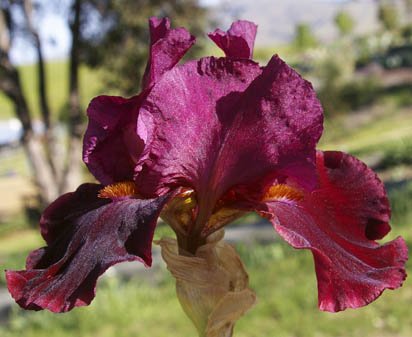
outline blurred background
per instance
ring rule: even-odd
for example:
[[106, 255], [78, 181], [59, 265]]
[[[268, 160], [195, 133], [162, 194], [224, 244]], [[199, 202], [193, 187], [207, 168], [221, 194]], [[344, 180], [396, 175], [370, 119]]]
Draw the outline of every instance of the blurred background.
[[[392, 231], [388, 239], [401, 235], [412, 245], [412, 1], [332, 0], [174, 0], [170, 1], [158, 0], [0, 0], [0, 269], [22, 269], [28, 252], [44, 244], [38, 232], [38, 220], [43, 208], [62, 193], [73, 190], [83, 181], [93, 181], [81, 161], [81, 143], [86, 123], [85, 110], [91, 98], [102, 93], [128, 96], [138, 92], [148, 50], [147, 18], [151, 16], [170, 16], [173, 26], [185, 26], [199, 41], [186, 58], [223, 54], [204, 35], [217, 27], [227, 29], [234, 19], [247, 19], [259, 24], [254, 58], [264, 65], [274, 53], [278, 54], [313, 83], [325, 109], [325, 129], [320, 148], [342, 150], [358, 156], [376, 170], [385, 184], [392, 203]], [[312, 258], [309, 252], [295, 251], [279, 240], [268, 224], [250, 215], [228, 228], [227, 237], [237, 248], [250, 274], [251, 286], [257, 293], [259, 301], [256, 307], [238, 322], [235, 333], [236, 337], [271, 336], [339, 336], [410, 337], [412, 333], [412, 282], [408, 279], [403, 288], [394, 292], [386, 291], [382, 297], [368, 307], [336, 314], [322, 313], [317, 308], [317, 291]], [[99, 282], [97, 297], [90, 307], [76, 309], [65, 315], [54, 315], [47, 312], [23, 312], [12, 302], [5, 288], [4, 273], [0, 274], [0, 333], [1, 337], [28, 336], [131, 336], [195, 336], [195, 330], [181, 310], [174, 292], [174, 282], [168, 274], [154, 247], [155, 266], [150, 270], [128, 263], [113, 268]], [[173, 235], [168, 228], [159, 224], [156, 236]]]

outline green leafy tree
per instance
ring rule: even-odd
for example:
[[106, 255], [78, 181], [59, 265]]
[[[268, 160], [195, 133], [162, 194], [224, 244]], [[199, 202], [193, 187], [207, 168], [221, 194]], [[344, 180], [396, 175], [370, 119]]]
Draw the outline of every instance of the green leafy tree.
[[[88, 5], [93, 10], [84, 12], [87, 16], [89, 12], [98, 13], [98, 19], [100, 23], [98, 31], [84, 30], [82, 38], [83, 44], [83, 61], [91, 66], [101, 68], [103, 72], [104, 86], [117, 94], [132, 95], [138, 91], [147, 59], [149, 37], [148, 32], [148, 18], [152, 16], [171, 17], [172, 25], [176, 27], [183, 26], [188, 28], [192, 35], [198, 37], [203, 35], [207, 21], [206, 10], [200, 6], [197, 0], [156, 0], [152, 1], [136, 0], [105, 0], [95, 1], [88, 0]], [[190, 51], [188, 57], [200, 52], [202, 43], [197, 43]]]
[[382, 25], [386, 30], [393, 30], [397, 28], [399, 24], [399, 21], [398, 12], [395, 6], [388, 3], [384, 3], [379, 6], [378, 13], [378, 18]]
[[345, 36], [350, 35], [353, 31], [355, 24], [355, 23], [353, 19], [350, 15], [350, 14], [344, 11], [339, 11], [336, 15], [334, 19], [336, 25], [339, 31], [341, 36]]
[[404, 26], [401, 31], [401, 34], [403, 38], [406, 43], [412, 43], [412, 24], [411, 24]]
[[296, 25], [295, 32], [294, 41], [293, 39], [293, 44], [298, 51], [304, 51], [310, 48], [316, 47], [318, 44], [318, 42], [309, 25], [305, 23], [300, 23]]

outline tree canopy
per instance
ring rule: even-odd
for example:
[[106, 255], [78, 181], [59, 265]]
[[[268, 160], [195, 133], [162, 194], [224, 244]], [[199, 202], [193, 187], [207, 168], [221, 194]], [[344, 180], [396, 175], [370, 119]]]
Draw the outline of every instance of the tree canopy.
[[309, 24], [305, 23], [300, 23], [296, 25], [295, 30], [295, 34], [293, 42], [293, 44], [297, 50], [302, 51], [307, 50], [305, 49], [316, 47], [318, 43], [317, 39], [313, 33], [311, 28]]
[[[152, 16], [171, 17], [172, 25], [187, 27], [193, 35], [198, 36], [205, 31], [206, 19], [206, 10], [198, 4], [198, 0], [173, 0], [169, 1], [163, 0], [148, 1], [144, 0], [107, 0], [101, 1], [87, 0], [83, 18], [84, 26], [82, 33], [82, 58], [89, 66], [103, 68], [104, 85], [118, 94], [131, 95], [138, 91], [146, 62], [148, 51], [148, 18]], [[191, 57], [201, 49], [200, 44], [196, 44], [187, 57]], [[87, 22], [91, 16], [99, 23], [95, 26], [87, 26]]]
[[355, 24], [355, 23], [353, 19], [350, 15], [350, 14], [345, 11], [339, 11], [336, 15], [334, 19], [336, 25], [339, 31], [341, 36], [345, 36], [350, 35], [353, 31]]

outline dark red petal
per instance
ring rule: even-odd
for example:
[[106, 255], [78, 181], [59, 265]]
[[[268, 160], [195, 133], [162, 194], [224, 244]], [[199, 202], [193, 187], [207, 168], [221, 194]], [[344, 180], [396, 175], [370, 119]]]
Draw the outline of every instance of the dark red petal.
[[139, 186], [152, 192], [167, 186], [179, 185], [194, 187], [199, 197], [200, 202], [218, 197], [236, 184], [249, 184], [274, 171], [283, 176], [291, 177], [303, 185], [312, 187], [316, 184], [315, 163], [315, 146], [322, 131], [322, 110], [312, 86], [276, 56], [262, 69], [255, 63], [249, 60], [225, 58], [204, 58], [197, 62], [189, 62], [170, 71], [155, 85], [142, 106], [142, 110], [152, 114], [156, 124], [157, 136], [151, 145], [151, 161], [147, 163], [148, 170], [140, 175]]
[[227, 33], [217, 28], [213, 33], [209, 33], [208, 36], [216, 43], [218, 47], [222, 49], [227, 57], [240, 58], [252, 58], [253, 54], [253, 49], [257, 31], [257, 26], [253, 23], [248, 21], [240, 20], [233, 23]]
[[374, 172], [354, 157], [338, 152], [318, 152], [317, 165], [320, 184], [319, 189], [305, 196], [303, 201], [293, 202], [272, 201], [267, 203], [268, 211], [274, 215], [272, 222], [275, 228], [282, 237], [295, 248], [309, 248], [313, 252], [318, 282], [319, 300], [320, 309], [333, 312], [363, 306], [373, 301], [386, 289], [394, 289], [400, 287], [406, 276], [405, 265], [407, 258], [407, 247], [402, 237], [380, 246], [374, 239], [383, 237], [389, 230], [389, 208], [383, 185]]
[[48, 206], [43, 213], [40, 220], [40, 227], [42, 236], [46, 243], [50, 244], [58, 238], [66, 229], [62, 227], [67, 225], [71, 227], [70, 219], [76, 218], [90, 211], [98, 208], [110, 202], [110, 200], [108, 199], [97, 198], [98, 193], [103, 187], [103, 185], [97, 184], [86, 183], [79, 186], [76, 191], [67, 193], [61, 196]]
[[173, 68], [195, 42], [195, 38], [184, 28], [170, 29], [170, 21], [166, 18], [160, 19], [153, 17], [149, 20], [150, 38], [150, 51], [149, 58], [143, 79], [143, 88], [147, 88], [153, 84], [167, 71]]
[[151, 135], [151, 121], [143, 115], [138, 115], [138, 110], [140, 106], [141, 96], [135, 96], [129, 99], [113, 96], [100, 96], [93, 99], [90, 104], [87, 111], [89, 119], [88, 127], [84, 137], [83, 152], [83, 159], [92, 174], [102, 183], [106, 185], [121, 181], [132, 180], [136, 169], [136, 164], [144, 155], [145, 146]]
[[375, 240], [383, 238], [390, 230], [389, 222], [390, 218], [390, 208], [385, 189], [383, 184], [375, 173], [362, 162], [354, 157], [344, 153], [335, 151], [320, 152], [320, 150], [317, 155], [317, 164], [319, 177], [321, 181], [322, 186], [329, 186], [317, 192], [316, 199], [325, 199], [334, 200], [342, 205], [337, 211], [337, 216], [348, 224], [350, 220], [355, 221], [356, 225], [352, 224], [344, 228], [336, 228], [346, 237], [359, 236], [371, 240]]
[[[137, 260], [143, 262], [147, 265], [151, 266], [151, 245], [156, 221], [163, 206], [167, 200], [167, 196], [152, 199], [140, 200], [131, 198], [119, 200], [101, 205], [94, 209], [84, 205], [84, 212], [79, 212], [80, 208], [81, 191], [86, 190], [84, 186], [71, 195], [64, 196], [56, 200], [44, 214], [42, 226], [52, 226], [54, 233], [48, 236], [49, 241], [47, 247], [36, 250], [30, 254], [27, 260], [27, 270], [5, 272], [9, 291], [18, 304], [24, 308], [36, 310], [45, 309], [55, 312], [66, 312], [77, 306], [88, 305], [94, 297], [97, 279], [109, 267], [120, 262]], [[95, 206], [94, 200], [89, 200]], [[61, 217], [58, 212], [62, 211]]]
[[150, 41], [151, 45], [155, 44], [158, 40], [165, 37], [167, 33], [170, 29], [170, 22], [169, 18], [163, 18], [151, 17], [149, 20], [149, 25]]

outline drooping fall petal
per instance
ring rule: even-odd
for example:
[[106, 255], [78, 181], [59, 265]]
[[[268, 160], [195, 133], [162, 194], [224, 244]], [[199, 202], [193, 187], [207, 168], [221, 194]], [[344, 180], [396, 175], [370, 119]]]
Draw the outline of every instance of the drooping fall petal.
[[110, 199], [98, 198], [99, 191], [103, 188], [103, 185], [90, 183], [86, 183], [79, 186], [75, 192], [67, 193], [61, 196], [46, 208], [43, 213], [40, 220], [40, 226], [41, 234], [46, 243], [50, 245], [55, 241], [67, 230], [72, 226], [70, 219], [75, 218], [110, 203]]
[[207, 34], [216, 44], [219, 47], [224, 51], [227, 57], [240, 58], [252, 58], [253, 54], [253, 49], [257, 31], [257, 27], [254, 23], [244, 20], [240, 20], [233, 23], [230, 28], [227, 32], [217, 29], [212, 33]]
[[402, 237], [380, 246], [374, 239], [382, 238], [390, 229], [388, 222], [390, 215], [388, 203], [383, 185], [372, 170], [355, 158], [340, 152], [318, 152], [317, 165], [320, 187], [311, 193], [305, 195], [302, 201], [267, 201], [268, 212], [273, 215], [272, 222], [278, 233], [295, 248], [308, 248], [313, 252], [318, 282], [319, 302], [320, 309], [333, 312], [363, 306], [374, 300], [386, 289], [394, 289], [400, 287], [406, 276], [405, 265], [407, 258], [407, 247]]
[[149, 57], [143, 80], [143, 88], [147, 88], [158, 80], [167, 71], [173, 68], [195, 42], [195, 38], [184, 28], [170, 29], [170, 22], [168, 18], [160, 18], [153, 17], [149, 19], [150, 39], [150, 50]]
[[250, 183], [263, 178], [266, 174], [277, 172], [281, 176], [290, 176], [308, 186], [312, 186], [316, 183], [315, 170], [315, 147], [322, 130], [322, 110], [312, 86], [276, 56], [262, 69], [254, 62], [247, 60], [236, 60], [228, 58], [204, 58], [197, 62], [189, 62], [170, 71], [154, 86], [142, 105], [141, 111], [147, 111], [153, 115], [158, 134], [151, 146], [152, 159], [147, 165], [147, 170], [140, 175], [142, 188], [154, 191], [173, 185], [190, 186], [198, 193], [200, 203], [215, 198], [228, 189], [237, 184]]
[[152, 132], [152, 124], [149, 116], [138, 113], [142, 95], [127, 99], [115, 96], [100, 96], [93, 99], [90, 104], [87, 111], [89, 119], [89, 123], [84, 137], [83, 150], [83, 159], [92, 174], [102, 183], [106, 185], [121, 181], [131, 181], [136, 170], [140, 169], [136, 165], [137, 161], [143, 158], [146, 150], [145, 145], [149, 142]]
[[[121, 198], [101, 204], [98, 200], [97, 194], [92, 197], [93, 192], [101, 185], [86, 184], [82, 186], [75, 192], [64, 195], [51, 204], [44, 214], [42, 220], [42, 232], [47, 241], [48, 246], [35, 251], [30, 254], [26, 263], [26, 270], [18, 271], [6, 271], [6, 277], [9, 291], [18, 304], [24, 308], [34, 310], [47, 309], [54, 312], [62, 312], [71, 310], [75, 306], [88, 305], [94, 297], [97, 278], [109, 267], [120, 262], [137, 260], [143, 262], [147, 265], [151, 266], [151, 244], [156, 221], [162, 208], [168, 197], [164, 196], [153, 199], [140, 200], [130, 197]], [[89, 195], [86, 200], [84, 194]]]

